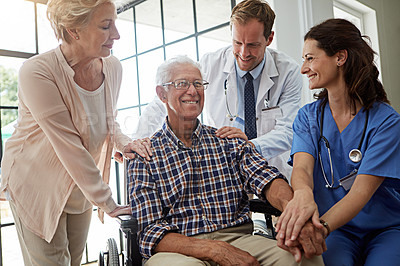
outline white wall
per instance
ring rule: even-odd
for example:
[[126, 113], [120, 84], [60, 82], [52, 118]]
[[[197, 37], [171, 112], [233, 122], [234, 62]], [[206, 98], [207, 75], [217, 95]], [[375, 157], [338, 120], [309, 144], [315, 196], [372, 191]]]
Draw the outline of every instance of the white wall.
[[[278, 49], [284, 51], [301, 64], [301, 54], [303, 43], [303, 36], [310, 27], [321, 22], [326, 19], [333, 17], [333, 0], [274, 0], [274, 7], [276, 14], [276, 27], [277, 45]], [[376, 11], [376, 17], [378, 25], [379, 51], [377, 51], [380, 57], [383, 84], [393, 107], [400, 113], [400, 44], [400, 19], [397, 14], [400, 9], [400, 0], [357, 0], [361, 3], [371, 8]], [[311, 94], [308, 89], [306, 80], [305, 79], [303, 93], [303, 104], [312, 100]]]

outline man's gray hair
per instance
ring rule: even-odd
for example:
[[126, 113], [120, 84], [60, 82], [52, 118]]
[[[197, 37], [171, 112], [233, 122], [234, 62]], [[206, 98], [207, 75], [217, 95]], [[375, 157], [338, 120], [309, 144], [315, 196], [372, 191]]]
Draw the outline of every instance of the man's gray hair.
[[165, 61], [158, 67], [156, 75], [156, 85], [161, 85], [168, 82], [172, 81], [172, 72], [174, 68], [178, 65], [187, 65], [187, 64], [191, 65], [199, 70], [202, 77], [203, 79], [203, 74], [201, 70], [201, 67], [199, 63], [192, 60], [192, 59], [185, 55], [179, 55], [177, 56], [172, 58]]

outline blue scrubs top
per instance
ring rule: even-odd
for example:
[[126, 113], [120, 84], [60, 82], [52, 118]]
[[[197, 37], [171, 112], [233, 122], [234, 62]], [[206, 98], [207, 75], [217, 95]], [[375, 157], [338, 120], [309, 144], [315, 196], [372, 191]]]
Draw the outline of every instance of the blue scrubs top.
[[[331, 152], [334, 180], [334, 186], [338, 185], [341, 178], [351, 173], [354, 169], [358, 169], [358, 174], [365, 174], [386, 177], [385, 180], [359, 214], [341, 228], [360, 237], [371, 231], [391, 227], [400, 228], [400, 116], [391, 106], [384, 103], [376, 102], [370, 110], [366, 132], [361, 149], [363, 156], [361, 162], [355, 163], [350, 160], [348, 155], [350, 151], [358, 147], [365, 124], [366, 113], [363, 108], [359, 111], [347, 127], [340, 133], [334, 120], [328, 103], [324, 106], [323, 133], [324, 137], [329, 141]], [[328, 153], [327, 149], [320, 137], [321, 99], [305, 106], [300, 109], [293, 125], [294, 132], [292, 149], [289, 164], [292, 165], [293, 155], [298, 152], [305, 152], [310, 154], [315, 158], [314, 173], [314, 197], [319, 209], [321, 216], [348, 193], [342, 186], [336, 189], [326, 188], [326, 183], [322, 173], [322, 169], [317, 152], [321, 151], [321, 157], [327, 179], [331, 184], [331, 174]]]

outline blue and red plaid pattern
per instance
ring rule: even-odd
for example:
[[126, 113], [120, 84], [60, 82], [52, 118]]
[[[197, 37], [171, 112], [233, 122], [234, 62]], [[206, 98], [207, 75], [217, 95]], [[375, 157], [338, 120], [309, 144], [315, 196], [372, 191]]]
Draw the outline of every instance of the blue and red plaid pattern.
[[152, 255], [152, 251], [165, 234], [169, 232], [175, 232], [188, 236], [210, 232], [246, 223], [250, 220], [249, 206], [247, 193], [253, 193], [264, 199], [263, 190], [268, 183], [275, 178], [284, 178], [277, 169], [268, 165], [266, 160], [254, 149], [252, 145], [239, 138], [231, 139], [222, 139], [215, 136], [215, 128], [202, 125], [198, 121], [198, 125], [192, 136], [192, 147], [186, 147], [175, 135], [166, 121], [162, 129], [155, 133], [151, 138], [153, 156], [150, 161], [140, 158], [132, 160], [128, 163], [128, 176], [130, 199], [133, 215], [139, 220], [139, 240], [140, 252], [144, 258], [148, 258]]

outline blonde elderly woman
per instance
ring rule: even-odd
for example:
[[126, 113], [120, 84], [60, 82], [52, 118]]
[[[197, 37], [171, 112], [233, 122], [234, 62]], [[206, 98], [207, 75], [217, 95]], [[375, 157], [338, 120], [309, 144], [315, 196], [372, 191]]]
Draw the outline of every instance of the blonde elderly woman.
[[90, 223], [93, 204], [112, 217], [125, 213], [130, 213], [129, 207], [117, 205], [113, 199], [108, 182], [113, 147], [126, 157], [133, 158], [133, 150], [137, 144], [128, 137], [122, 134], [116, 120], [116, 105], [120, 87], [122, 71], [120, 61], [109, 54], [114, 42], [120, 37], [115, 25], [116, 9], [112, 0], [49, 0], [47, 14], [61, 44], [55, 49], [27, 60], [20, 69], [19, 78], [19, 113], [18, 122], [13, 136], [7, 141], [2, 165], [1, 196], [8, 199], [12, 210], [24, 259], [25, 265], [80, 265]]

